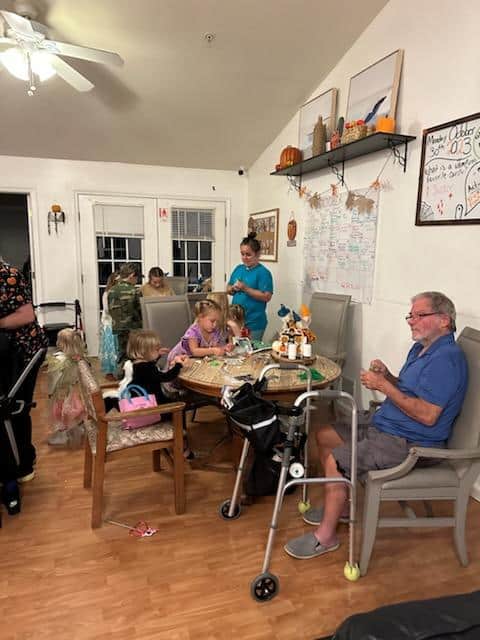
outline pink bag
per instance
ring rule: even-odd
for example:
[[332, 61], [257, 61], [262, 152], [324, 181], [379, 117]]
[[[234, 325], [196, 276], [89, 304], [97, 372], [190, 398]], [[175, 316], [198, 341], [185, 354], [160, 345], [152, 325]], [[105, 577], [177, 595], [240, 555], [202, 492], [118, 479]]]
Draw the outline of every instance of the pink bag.
[[[120, 397], [119, 402], [120, 412], [128, 412], [140, 409], [145, 409], [158, 406], [154, 394], [147, 394], [145, 389], [137, 385], [128, 385], [123, 391]], [[158, 422], [162, 419], [160, 414], [154, 414], [152, 415], [133, 417], [122, 419], [122, 428], [128, 430], [144, 427]], [[133, 396], [130, 393], [133, 391], [141, 395]]]

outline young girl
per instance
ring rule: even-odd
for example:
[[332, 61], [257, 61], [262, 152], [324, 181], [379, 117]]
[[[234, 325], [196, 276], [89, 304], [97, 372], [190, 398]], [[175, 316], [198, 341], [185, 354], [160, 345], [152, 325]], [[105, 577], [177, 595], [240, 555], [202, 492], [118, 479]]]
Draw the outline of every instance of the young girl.
[[133, 366], [132, 378], [129, 384], [135, 384], [141, 386], [150, 394], [155, 395], [158, 404], [168, 403], [172, 401], [169, 397], [165, 395], [161, 385], [166, 382], [171, 382], [177, 377], [187, 357], [186, 355], [177, 355], [168, 362], [174, 365], [167, 371], [161, 371], [156, 367], [156, 362], [164, 352], [161, 346], [161, 342], [159, 337], [154, 331], [148, 330], [131, 331], [127, 346], [127, 355], [132, 362]]
[[141, 286], [141, 293], [143, 297], [158, 296], [174, 296], [175, 294], [173, 290], [169, 287], [164, 278], [164, 271], [159, 267], [152, 267], [149, 272], [148, 277], [148, 282]]
[[114, 272], [108, 277], [105, 289], [102, 298], [102, 311], [100, 331], [99, 357], [101, 365], [101, 371], [109, 377], [113, 377], [117, 370], [118, 344], [117, 336], [112, 332], [112, 318], [109, 312], [108, 305], [108, 294], [110, 290], [118, 281], [119, 277], [118, 272]]
[[226, 320], [227, 322], [228, 311], [229, 305], [228, 296], [226, 292], [209, 292], [206, 297], [206, 299], [215, 302], [219, 306], [220, 310], [220, 316], [218, 326], [221, 332], [225, 333], [227, 329]]
[[227, 324], [227, 331], [230, 337], [249, 337], [250, 333], [248, 329], [245, 325], [245, 312], [243, 307], [238, 304], [233, 304], [228, 307], [226, 326]]
[[216, 302], [209, 300], [202, 300], [195, 303], [195, 322], [189, 327], [180, 341], [170, 352], [168, 358], [168, 362], [171, 363], [175, 357], [182, 354], [186, 354], [187, 356], [200, 357], [211, 355], [216, 356], [222, 356], [227, 351], [231, 351], [231, 345], [226, 345], [226, 338], [218, 326], [221, 315], [221, 309]]
[[58, 332], [56, 345], [58, 350], [47, 360], [52, 432], [47, 441], [50, 446], [79, 446], [83, 438], [83, 421], [87, 414], [86, 403], [79, 377], [79, 367], [82, 362], [86, 363], [85, 349], [83, 339], [80, 332], [69, 327]]

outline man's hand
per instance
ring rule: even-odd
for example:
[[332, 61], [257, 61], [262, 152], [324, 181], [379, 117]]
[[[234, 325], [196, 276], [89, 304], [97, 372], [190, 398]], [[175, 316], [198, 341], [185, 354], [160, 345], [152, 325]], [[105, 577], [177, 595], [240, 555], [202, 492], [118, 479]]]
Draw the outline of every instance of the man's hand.
[[386, 366], [382, 361], [378, 359], [375, 359], [371, 361], [369, 370], [373, 372], [382, 374], [383, 376], [387, 376], [389, 372], [388, 368]]
[[360, 373], [360, 380], [362, 385], [368, 389], [379, 391], [383, 393], [384, 391], [386, 379], [384, 373], [370, 370], [368, 371], [362, 369]]

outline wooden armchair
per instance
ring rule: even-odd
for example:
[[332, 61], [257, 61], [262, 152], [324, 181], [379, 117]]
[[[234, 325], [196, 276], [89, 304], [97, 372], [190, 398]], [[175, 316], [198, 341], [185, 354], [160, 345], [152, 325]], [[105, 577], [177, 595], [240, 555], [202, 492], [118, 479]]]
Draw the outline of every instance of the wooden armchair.
[[104, 403], [100, 387], [94, 378], [89, 367], [81, 365], [81, 382], [89, 413], [86, 425], [84, 476], [84, 488], [91, 488], [93, 479], [91, 527], [96, 529], [102, 525], [103, 497], [103, 489], [106, 463], [121, 456], [135, 455], [142, 451], [152, 452], [153, 471], [160, 471], [160, 459], [161, 453], [173, 470], [175, 512], [179, 515], [185, 512], [184, 464], [182, 427], [185, 404], [181, 402], [173, 402], [149, 409], [143, 409], [121, 414], [122, 417], [129, 417], [156, 414], [172, 414], [172, 420], [129, 431], [122, 429], [120, 417], [105, 414]]

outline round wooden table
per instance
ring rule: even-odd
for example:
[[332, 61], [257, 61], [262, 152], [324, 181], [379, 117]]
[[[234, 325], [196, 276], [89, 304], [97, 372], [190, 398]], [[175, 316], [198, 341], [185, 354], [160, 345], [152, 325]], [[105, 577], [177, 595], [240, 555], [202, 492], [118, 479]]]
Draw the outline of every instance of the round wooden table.
[[[220, 398], [222, 387], [226, 386], [239, 387], [246, 381], [252, 382], [258, 379], [260, 373], [264, 366], [275, 363], [268, 352], [239, 357], [208, 357], [201, 359], [192, 359], [190, 365], [182, 369], [178, 379], [184, 387], [203, 395]], [[306, 390], [307, 382], [299, 377], [303, 370], [295, 369], [275, 369], [267, 373], [268, 385], [263, 394], [271, 396], [298, 395]], [[336, 380], [341, 375], [341, 368], [334, 362], [323, 356], [317, 356], [315, 362], [309, 367], [315, 369], [323, 376], [322, 380], [312, 380], [312, 389], [320, 389], [326, 387]]]

